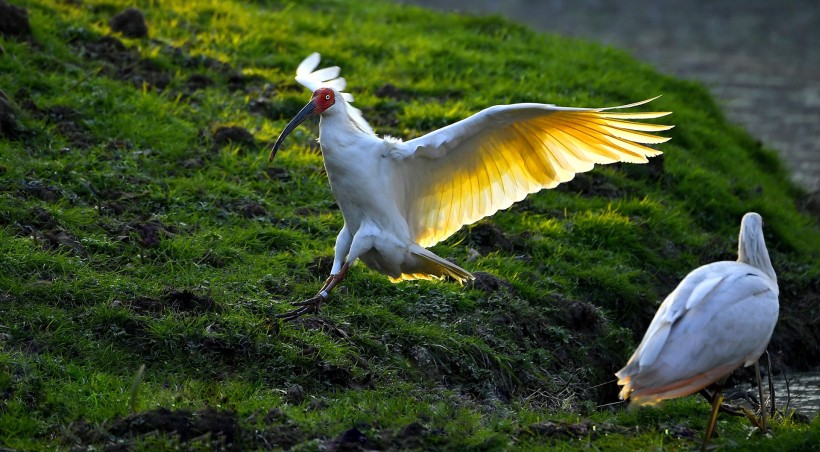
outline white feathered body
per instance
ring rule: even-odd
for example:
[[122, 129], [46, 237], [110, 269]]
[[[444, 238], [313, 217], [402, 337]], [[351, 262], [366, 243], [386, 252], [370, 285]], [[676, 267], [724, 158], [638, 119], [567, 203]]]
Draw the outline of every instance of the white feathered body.
[[779, 314], [779, 288], [763, 239], [761, 217], [755, 213], [749, 213], [743, 218], [739, 243], [739, 261], [726, 261], [707, 264], [689, 273], [661, 305], [646, 332], [642, 341], [624, 368], [617, 372], [618, 384], [622, 385], [621, 398], [630, 398], [634, 405], [653, 404], [663, 400], [691, 394], [721, 379], [739, 367], [753, 364], [765, 350], [769, 342]]
[[765, 350], [774, 328], [779, 310], [777, 287], [763, 271], [747, 264], [738, 262], [715, 262], [701, 267], [690, 273], [664, 301], [652, 321], [641, 343], [625, 368], [615, 375], [627, 383], [622, 392], [624, 396], [629, 395], [634, 404], [652, 403], [693, 393], [724, 377], [739, 367], [753, 364]]
[[[571, 179], [576, 173], [592, 169], [594, 165], [619, 161], [641, 163], [661, 152], [644, 145], [662, 143], [669, 139], [646, 133], [668, 130], [671, 126], [637, 122], [631, 120], [659, 118], [669, 112], [614, 113], [611, 108], [590, 109], [562, 107], [546, 104], [521, 104], [493, 106], [451, 125], [406, 142], [376, 136], [359, 111], [350, 105], [353, 96], [341, 91], [347, 85], [336, 66], [315, 70], [321, 58], [314, 52], [298, 66], [296, 80], [314, 92], [313, 102], [333, 101], [329, 107], [322, 103], [319, 139], [330, 184], [346, 223], [337, 238], [332, 275], [357, 259], [394, 280], [451, 277], [461, 282], [473, 278], [470, 273], [424, 249], [447, 238], [462, 227], [510, 206], [530, 194]], [[645, 101], [616, 108], [627, 108], [649, 102]], [[272, 155], [285, 135], [283, 131]]]
[[402, 210], [403, 191], [397, 188], [403, 185], [403, 178], [397, 170], [396, 150], [401, 141], [376, 137], [369, 129], [363, 129], [345, 110], [348, 106], [343, 99], [321, 116], [319, 140], [330, 185], [342, 213], [345, 224], [337, 239], [333, 273], [337, 272], [344, 262], [359, 259], [369, 267], [388, 276], [395, 281], [406, 279], [426, 279], [449, 276], [463, 282], [471, 277], [469, 272], [439, 257], [415, 243]]

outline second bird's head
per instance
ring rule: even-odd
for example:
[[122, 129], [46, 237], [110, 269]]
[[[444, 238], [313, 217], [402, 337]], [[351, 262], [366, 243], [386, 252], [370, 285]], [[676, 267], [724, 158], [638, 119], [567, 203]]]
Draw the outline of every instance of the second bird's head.
[[279, 148], [284, 140], [294, 129], [311, 116], [320, 115], [329, 109], [335, 104], [338, 93], [331, 88], [323, 87], [314, 91], [311, 99], [297, 114], [287, 125], [276, 141], [271, 151], [269, 160], [273, 160]]

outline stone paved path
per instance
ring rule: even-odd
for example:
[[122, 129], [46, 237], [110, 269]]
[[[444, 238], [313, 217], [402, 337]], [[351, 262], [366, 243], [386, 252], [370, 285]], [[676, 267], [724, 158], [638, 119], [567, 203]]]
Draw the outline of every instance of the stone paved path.
[[544, 31], [585, 38], [622, 48], [666, 73], [703, 82], [722, 104], [730, 120], [742, 125], [767, 146], [779, 152], [796, 182], [820, 201], [820, 0], [487, 0], [399, 0], [435, 9], [476, 14], [497, 13]]

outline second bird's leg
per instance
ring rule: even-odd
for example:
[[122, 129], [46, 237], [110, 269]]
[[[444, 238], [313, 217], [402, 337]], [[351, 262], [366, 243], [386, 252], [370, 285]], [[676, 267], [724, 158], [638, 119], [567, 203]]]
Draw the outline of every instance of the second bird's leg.
[[723, 399], [723, 395], [721, 394], [726, 378], [724, 378], [716, 383], [716, 388], [714, 393], [712, 396], [712, 409], [710, 419], [705, 432], [701, 448], [702, 452], [706, 452], [707, 447], [715, 428], [717, 418]]
[[761, 378], [760, 369], [760, 357], [754, 364], [758, 388], [759, 395], [760, 401], [760, 418], [756, 425], [762, 433], [766, 432], [767, 413], [766, 404], [764, 398]]
[[[743, 417], [747, 415], [741, 409], [725, 404], [721, 403], [719, 407], [719, 412], [728, 414], [734, 416]], [[717, 392], [710, 394], [707, 389], [702, 389], [698, 392], [711, 405]]]
[[297, 306], [297, 308], [282, 314], [275, 315], [276, 317], [288, 321], [293, 320], [303, 315], [311, 313], [318, 313], [322, 303], [327, 300], [329, 294], [345, 277], [350, 263], [345, 263], [337, 273], [329, 276], [320, 290], [315, 296], [303, 301], [291, 303], [293, 306]]

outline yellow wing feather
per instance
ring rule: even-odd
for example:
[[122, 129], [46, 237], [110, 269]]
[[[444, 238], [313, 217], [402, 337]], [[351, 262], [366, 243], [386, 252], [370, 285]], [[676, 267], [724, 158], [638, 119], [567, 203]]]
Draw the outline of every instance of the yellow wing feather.
[[[633, 120], [654, 119], [664, 116], [670, 112], [613, 112], [608, 109], [572, 109], [536, 104], [520, 104], [491, 108], [453, 125], [404, 144], [416, 150], [414, 154], [402, 161], [403, 177], [408, 179], [405, 210], [412, 237], [420, 246], [427, 247], [445, 239], [462, 227], [510, 206], [527, 195], [571, 179], [576, 173], [590, 170], [594, 165], [620, 161], [640, 163], [662, 152], [644, 145], [665, 143], [669, 138], [649, 134], [668, 130], [674, 126], [637, 122]], [[636, 106], [649, 101], [645, 101], [617, 108]]]

